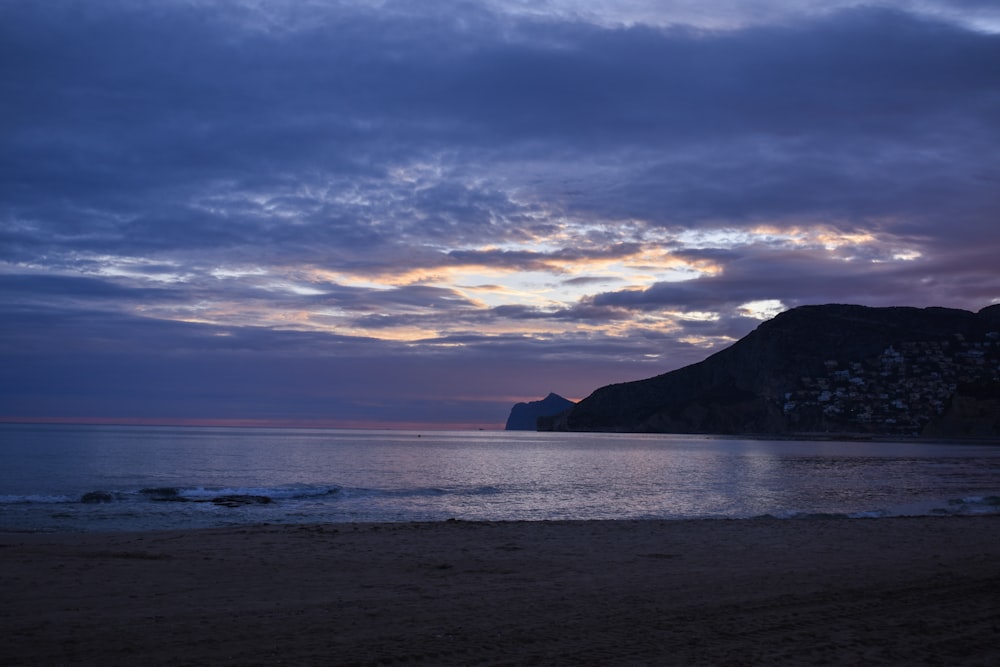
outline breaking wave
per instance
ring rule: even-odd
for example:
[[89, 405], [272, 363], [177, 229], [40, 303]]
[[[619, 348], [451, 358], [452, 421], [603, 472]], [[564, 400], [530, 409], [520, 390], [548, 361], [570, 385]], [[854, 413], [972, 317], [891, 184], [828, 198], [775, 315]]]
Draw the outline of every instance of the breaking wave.
[[839, 513], [829, 513], [788, 510], [777, 511], [763, 515], [763, 517], [781, 519], [813, 519], [840, 518], [859, 519], [916, 516], [973, 516], [995, 514], [1000, 514], [1000, 495], [989, 495], [987, 496], [971, 496], [943, 501], [929, 501], [908, 504], [902, 507]]
[[90, 504], [160, 502], [210, 502], [230, 498], [252, 498], [265, 499], [269, 502], [288, 500], [298, 500], [333, 496], [341, 491], [341, 487], [335, 485], [313, 486], [301, 486], [294, 485], [271, 487], [234, 487], [218, 488], [194, 487], [158, 487], [122, 490], [95, 489], [78, 495], [58, 494], [50, 495], [34, 494], [12, 495], [0, 495], [0, 505], [47, 504]]

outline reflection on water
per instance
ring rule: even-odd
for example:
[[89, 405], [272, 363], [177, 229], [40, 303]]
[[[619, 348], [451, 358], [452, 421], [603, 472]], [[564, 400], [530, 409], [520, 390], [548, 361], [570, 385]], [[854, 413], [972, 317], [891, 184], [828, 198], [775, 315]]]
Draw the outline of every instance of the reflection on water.
[[[458, 432], [338, 431], [332, 430], [0, 425], [0, 528], [174, 527], [248, 522], [441, 520], [453, 517], [474, 520], [747, 517], [770, 515], [929, 513], [939, 511], [997, 511], [990, 498], [1000, 495], [1000, 447], [921, 443], [775, 441], [655, 435], [577, 434], [514, 432]], [[266, 505], [223, 507], [192, 501], [214, 494], [267, 496], [275, 501]], [[142, 489], [176, 488], [176, 502], [155, 502]], [[98, 490], [110, 493], [113, 503], [82, 504], [81, 495]]]

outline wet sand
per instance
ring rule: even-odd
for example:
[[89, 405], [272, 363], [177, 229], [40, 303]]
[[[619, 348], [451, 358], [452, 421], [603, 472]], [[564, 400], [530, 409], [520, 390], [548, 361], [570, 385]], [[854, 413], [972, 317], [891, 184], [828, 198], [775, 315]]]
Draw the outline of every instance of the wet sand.
[[0, 665], [767, 665], [1000, 665], [1000, 517], [952, 518], [468, 523], [265, 526], [198, 531], [103, 534], [0, 534]]

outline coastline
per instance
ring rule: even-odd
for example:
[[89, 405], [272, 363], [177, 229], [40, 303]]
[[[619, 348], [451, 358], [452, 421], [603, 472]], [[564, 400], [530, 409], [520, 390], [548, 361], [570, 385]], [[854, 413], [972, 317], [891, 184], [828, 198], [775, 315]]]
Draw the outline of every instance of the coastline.
[[997, 664], [1000, 660], [1000, 516], [856, 519], [768, 519], [664, 521], [466, 522], [367, 524], [262, 525], [220, 529], [127, 533], [0, 533], [0, 582], [6, 593], [0, 609], [0, 662], [6, 665], [62, 664], [339, 664], [731, 664]]

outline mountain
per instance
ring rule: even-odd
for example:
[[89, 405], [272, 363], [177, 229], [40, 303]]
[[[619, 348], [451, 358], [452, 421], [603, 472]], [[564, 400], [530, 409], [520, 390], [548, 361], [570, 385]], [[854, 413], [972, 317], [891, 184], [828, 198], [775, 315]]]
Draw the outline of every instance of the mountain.
[[505, 430], [537, 430], [537, 422], [539, 417], [549, 417], [561, 413], [574, 406], [573, 402], [554, 393], [550, 393], [544, 399], [530, 402], [519, 402], [513, 406], [506, 423]]
[[538, 421], [540, 430], [783, 435], [829, 433], [850, 434], [1000, 437], [1000, 304], [975, 312], [945, 308], [873, 307], [833, 304], [799, 307], [780, 314], [729, 347], [695, 364], [645, 380], [604, 386], [566, 412]]

